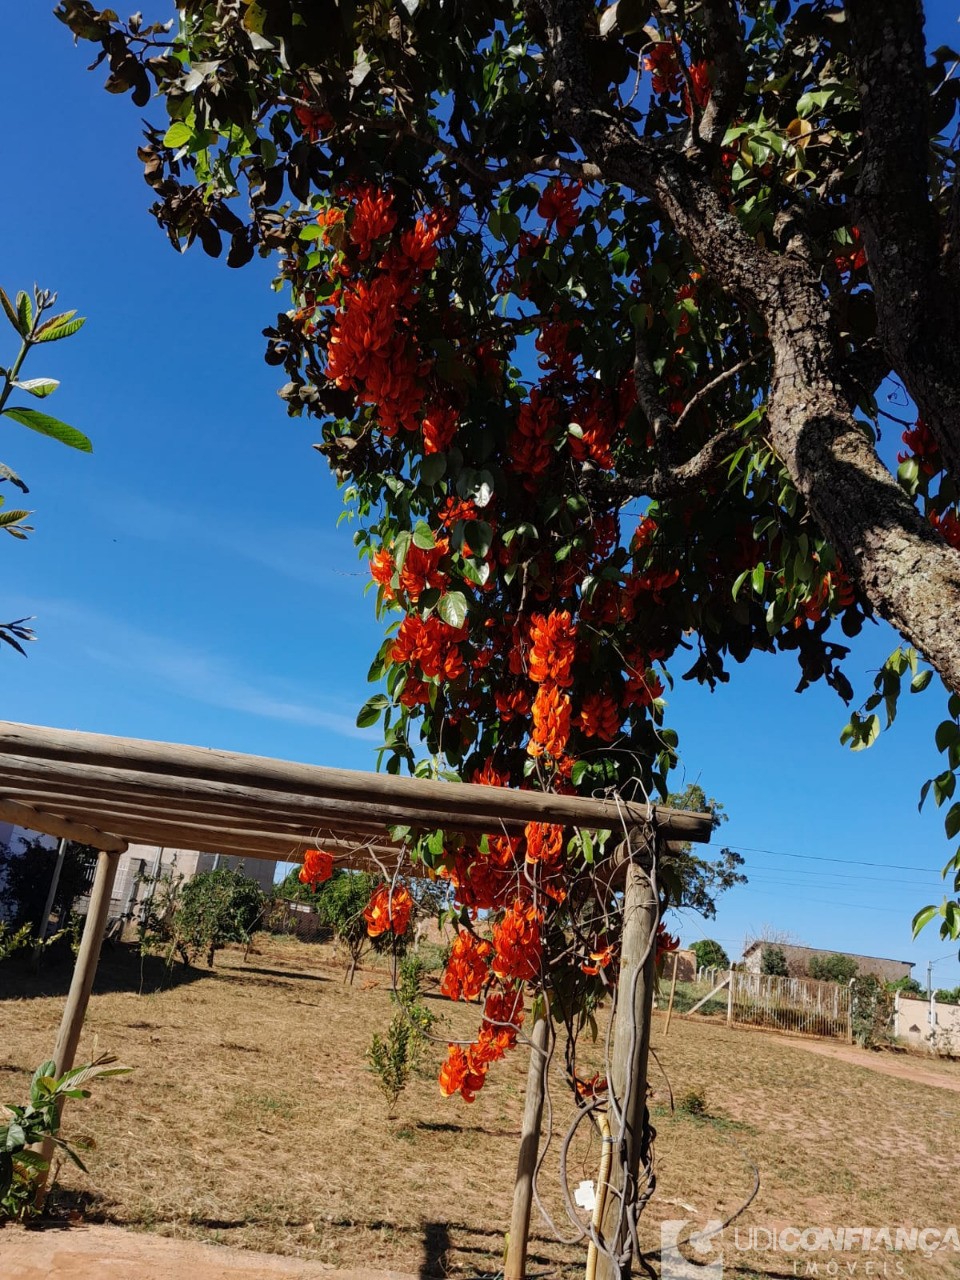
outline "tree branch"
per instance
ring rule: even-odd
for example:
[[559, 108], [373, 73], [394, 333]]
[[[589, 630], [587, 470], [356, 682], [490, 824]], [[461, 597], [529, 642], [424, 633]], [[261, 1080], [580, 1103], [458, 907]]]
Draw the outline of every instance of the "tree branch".
[[857, 215], [877, 304], [879, 334], [892, 366], [897, 369], [939, 444], [949, 471], [960, 476], [960, 280], [940, 252], [942, 226], [929, 196], [928, 163], [930, 135], [922, 8], [918, 0], [848, 0], [845, 7], [851, 35], [854, 65], [860, 94], [864, 133], [862, 170], [856, 193]]
[[730, 428], [722, 431], [708, 440], [698, 453], [683, 463], [671, 468], [659, 468], [646, 476], [611, 475], [586, 466], [583, 473], [585, 487], [606, 498], [621, 502], [633, 497], [647, 496], [656, 500], [681, 496], [704, 487], [718, 476], [723, 461], [741, 439], [737, 429]]
[[701, 0], [701, 14], [704, 26], [704, 51], [712, 73], [712, 91], [699, 125], [699, 138], [709, 146], [719, 146], [741, 98], [746, 78], [746, 67], [743, 50], [743, 38], [736, 0]]

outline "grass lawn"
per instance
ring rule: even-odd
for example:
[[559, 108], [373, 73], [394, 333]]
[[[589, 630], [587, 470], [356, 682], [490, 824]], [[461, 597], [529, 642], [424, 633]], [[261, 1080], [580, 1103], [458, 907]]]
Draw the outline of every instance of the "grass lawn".
[[[215, 971], [194, 971], [169, 988], [140, 995], [140, 959], [123, 947], [105, 953], [78, 1061], [109, 1049], [136, 1069], [131, 1076], [103, 1083], [89, 1100], [68, 1106], [66, 1136], [87, 1143], [88, 1176], [64, 1166], [59, 1201], [110, 1223], [310, 1258], [342, 1266], [363, 1264], [433, 1275], [496, 1276], [509, 1218], [526, 1061], [522, 1050], [492, 1068], [487, 1085], [473, 1105], [441, 1098], [434, 1079], [445, 1046], [433, 1046], [423, 1074], [410, 1084], [392, 1121], [364, 1061], [371, 1034], [392, 1016], [386, 972], [363, 969], [350, 989], [327, 947], [260, 937], [246, 965], [238, 949], [219, 954]], [[688, 1106], [671, 1112], [665, 1076], [651, 1063], [658, 1186], [642, 1227], [645, 1247], [657, 1248], [662, 1218], [723, 1218], [748, 1195], [759, 1167], [761, 1192], [740, 1221], [739, 1243], [746, 1244], [750, 1227], [872, 1226], [945, 1228], [956, 1221], [956, 1148], [960, 1127], [960, 1095], [814, 1055], [797, 1045], [762, 1033], [676, 1017], [665, 1040], [663, 1014], [657, 1014], [652, 1042], [676, 1098]], [[9, 965], [0, 975], [0, 1100], [19, 1101], [32, 1068], [50, 1052], [69, 973], [51, 969], [35, 979]], [[825, 1255], [740, 1250], [730, 1229], [725, 1240], [726, 1277], [827, 1275]], [[563, 1246], [537, 1225], [530, 1274], [564, 1280], [583, 1274], [583, 1246]], [[960, 1254], [892, 1254], [886, 1274], [915, 1280], [960, 1274]], [[468, 1039], [477, 1027], [477, 1010], [435, 998], [429, 1006], [446, 1019], [441, 1034]], [[572, 1148], [571, 1181], [596, 1177], [599, 1144], [587, 1132]], [[542, 1185], [548, 1207], [568, 1233], [558, 1192], [555, 1142], [545, 1164]], [[555, 1133], [562, 1133], [574, 1112], [558, 1071], [552, 1087]], [[924, 1062], [924, 1068], [957, 1077], [960, 1067]], [[855, 1278], [868, 1274], [860, 1253], [840, 1262], [858, 1261]], [[144, 991], [156, 983], [157, 968], [146, 966]], [[820, 1272], [793, 1269], [818, 1257]]]

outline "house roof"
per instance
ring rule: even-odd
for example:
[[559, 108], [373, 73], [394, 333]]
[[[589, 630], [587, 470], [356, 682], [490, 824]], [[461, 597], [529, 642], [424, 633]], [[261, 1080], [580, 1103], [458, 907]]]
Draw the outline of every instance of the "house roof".
[[875, 960], [887, 963], [903, 964], [913, 968], [916, 962], [885, 957], [879, 957], [837, 949], [828, 949], [807, 946], [803, 944], [779, 943], [774, 943], [760, 939], [756, 939], [744, 948], [743, 954], [744, 958], [759, 947], [770, 946], [776, 946], [785, 951], [801, 951], [805, 953], [828, 955], [841, 955], [860, 960]]
[[403, 843], [394, 838], [398, 827], [419, 830], [445, 829], [470, 834], [521, 834], [528, 821], [552, 822], [569, 828], [606, 829], [654, 828], [666, 840], [708, 842], [712, 817], [609, 797], [580, 797], [346, 770], [198, 747], [110, 736], [0, 721], [0, 819], [109, 850], [123, 851], [130, 841], [289, 861], [301, 860], [305, 849], [321, 844], [351, 866], [388, 865], [402, 855]]

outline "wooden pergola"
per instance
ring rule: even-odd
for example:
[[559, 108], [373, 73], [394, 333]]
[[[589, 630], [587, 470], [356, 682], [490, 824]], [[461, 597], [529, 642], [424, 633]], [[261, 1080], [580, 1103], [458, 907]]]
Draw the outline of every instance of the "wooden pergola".
[[[344, 868], [396, 870], [407, 846], [394, 838], [398, 827], [415, 832], [439, 829], [475, 835], [521, 834], [527, 822], [536, 821], [589, 830], [640, 831], [652, 842], [709, 841], [712, 817], [612, 798], [569, 796], [322, 767], [211, 749], [0, 722], [0, 819], [97, 848], [99, 855], [87, 916], [53, 1056], [59, 1075], [72, 1067], [96, 971], [120, 856], [132, 842], [283, 861], [301, 861], [306, 849], [319, 846], [331, 851]], [[543, 1100], [541, 1062], [531, 1061], [506, 1275], [508, 1280], [523, 1277], [531, 1200], [530, 1186]], [[650, 960], [640, 935], [656, 917], [656, 907], [627, 870], [624, 883], [625, 907], [624, 965], [638, 944], [626, 935], [639, 929], [639, 962]], [[642, 1059], [627, 1073], [645, 1098], [646, 1036], [630, 1037]], [[536, 1023], [532, 1032], [533, 1060], [543, 1056]], [[639, 983], [648, 1021], [650, 983]]]

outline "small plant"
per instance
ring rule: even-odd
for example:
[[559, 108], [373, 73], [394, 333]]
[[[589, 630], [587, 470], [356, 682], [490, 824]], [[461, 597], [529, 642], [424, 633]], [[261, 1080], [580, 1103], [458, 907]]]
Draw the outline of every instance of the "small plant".
[[37, 1202], [36, 1177], [47, 1170], [50, 1163], [31, 1147], [47, 1138], [79, 1167], [86, 1170], [80, 1158], [59, 1135], [61, 1106], [65, 1098], [88, 1098], [90, 1093], [84, 1086], [93, 1079], [119, 1075], [131, 1071], [127, 1066], [114, 1066], [116, 1057], [104, 1054], [89, 1064], [76, 1067], [56, 1079], [54, 1062], [48, 1061], [38, 1067], [31, 1079], [29, 1101], [25, 1106], [10, 1105], [0, 1108], [0, 1221], [7, 1219], [22, 1221], [41, 1212]]
[[419, 1062], [436, 1018], [422, 1003], [422, 982], [426, 967], [422, 959], [414, 953], [404, 956], [399, 965], [397, 985], [390, 997], [398, 1007], [384, 1036], [374, 1032], [367, 1056], [370, 1067], [388, 1103], [388, 1115], [393, 1116], [398, 1099]]
[[881, 980], [872, 974], [856, 976], [851, 983], [851, 1020], [853, 1039], [860, 1047], [870, 1048], [887, 1036], [895, 998], [885, 987]]
[[679, 1096], [676, 1101], [676, 1110], [684, 1114], [696, 1117], [704, 1117], [707, 1113], [707, 1106], [705, 1093], [702, 1089], [694, 1087], [689, 1089]]
[[184, 884], [183, 877], [167, 871], [155, 879], [139, 929], [141, 948], [145, 951], [163, 951], [167, 965], [172, 964], [174, 954], [178, 954], [187, 968], [202, 953], [209, 967], [213, 967], [215, 952], [230, 942], [247, 943], [262, 917], [265, 899], [258, 884], [238, 870], [220, 869], [200, 873]]
[[4, 960], [19, 951], [30, 947], [32, 943], [32, 934], [30, 924], [25, 924], [15, 930], [10, 927], [4, 921], [0, 920], [0, 961]]
[[811, 978], [822, 981], [830, 981], [845, 985], [858, 975], [859, 969], [857, 962], [850, 957], [836, 953], [825, 957], [819, 956], [811, 957], [808, 968]]

